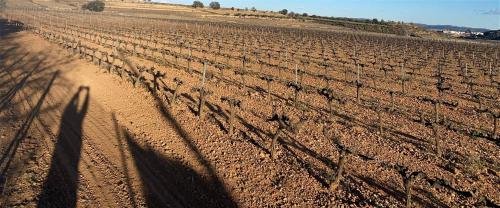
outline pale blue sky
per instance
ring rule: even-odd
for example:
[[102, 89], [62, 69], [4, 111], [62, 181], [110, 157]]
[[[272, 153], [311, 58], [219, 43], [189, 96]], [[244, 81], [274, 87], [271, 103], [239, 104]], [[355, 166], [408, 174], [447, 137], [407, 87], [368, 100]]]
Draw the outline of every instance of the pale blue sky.
[[[389, 20], [419, 23], [430, 24], [447, 24], [460, 26], [477, 27], [492, 29], [500, 29], [500, 0], [290, 0], [286, 1], [282, 0], [218, 0], [223, 7], [235, 7], [242, 8], [255, 6], [258, 10], [270, 10], [277, 11], [285, 8], [294, 12], [314, 14], [325, 16], [361, 18], [375, 18]], [[154, 1], [172, 3], [191, 4], [193, 0], [152, 0]], [[211, 0], [200, 0], [207, 6]]]

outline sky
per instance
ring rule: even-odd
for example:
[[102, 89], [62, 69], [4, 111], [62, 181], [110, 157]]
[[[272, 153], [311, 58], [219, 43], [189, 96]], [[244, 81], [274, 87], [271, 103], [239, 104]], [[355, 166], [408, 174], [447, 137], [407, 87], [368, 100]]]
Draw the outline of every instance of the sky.
[[[463, 26], [479, 28], [494, 29], [500, 29], [500, 0], [286, 0], [216, 0], [224, 7], [248, 8], [255, 7], [259, 10], [267, 10], [278, 11], [282, 9], [287, 9], [294, 12], [313, 14], [324, 16], [359, 18], [374, 18], [388, 20], [409, 22], [413, 23], [434, 24]], [[187, 4], [192, 4], [193, 0], [152, 0], [159, 2]], [[210, 4], [211, 0], [201, 0], [206, 5]]]

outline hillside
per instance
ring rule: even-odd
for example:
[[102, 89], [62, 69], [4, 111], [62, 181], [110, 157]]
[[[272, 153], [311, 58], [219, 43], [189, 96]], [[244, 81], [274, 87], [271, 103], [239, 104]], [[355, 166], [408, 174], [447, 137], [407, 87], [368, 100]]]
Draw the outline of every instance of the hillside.
[[[373, 23], [369, 20], [346, 18], [336, 18], [313, 16], [305, 16], [294, 14], [283, 15], [277, 12], [231, 8], [223, 8], [216, 10], [208, 8], [199, 8], [195, 9], [188, 5], [184, 5], [160, 3], [145, 3], [129, 2], [111, 1], [106, 3], [106, 13], [122, 14], [126, 13], [149, 18], [185, 19], [207, 21], [240, 23], [300, 28], [306, 28], [324, 30], [349, 31], [359, 31], [406, 36], [434, 38], [443, 37], [439, 34], [415, 25], [392, 22], [381, 22]], [[78, 10], [86, 0], [20, 0], [18, 1], [11, 1], [11, 4], [21, 7], [25, 7], [34, 4], [43, 8], [47, 8], [69, 10]]]
[[387, 24], [373, 23], [356, 21], [340, 20], [334, 20], [322, 18], [309, 18], [316, 22], [350, 28], [357, 30], [370, 32], [390, 34], [400, 35], [404, 36], [423, 37], [437, 37], [440, 35], [436, 33], [415, 25], [400, 23], [385, 23]]

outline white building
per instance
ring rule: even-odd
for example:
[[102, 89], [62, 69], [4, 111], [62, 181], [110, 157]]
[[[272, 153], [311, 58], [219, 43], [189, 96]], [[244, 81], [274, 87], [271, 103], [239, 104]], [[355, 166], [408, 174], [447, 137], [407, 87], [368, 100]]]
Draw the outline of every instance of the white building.
[[465, 32], [457, 31], [447, 30], [443, 30], [442, 33], [458, 37], [463, 36], [467, 35], [466, 34]]

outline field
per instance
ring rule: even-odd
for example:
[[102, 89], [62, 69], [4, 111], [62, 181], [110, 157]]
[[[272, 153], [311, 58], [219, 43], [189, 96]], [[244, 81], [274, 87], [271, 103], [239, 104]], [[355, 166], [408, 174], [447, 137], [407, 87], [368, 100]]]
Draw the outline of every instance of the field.
[[340, 206], [359, 207], [498, 207], [500, 203], [499, 177], [500, 165], [500, 78], [499, 43], [416, 38], [363, 32], [337, 27], [299, 21], [224, 17], [223, 12], [197, 11], [181, 6], [145, 5], [139, 10], [135, 4], [110, 4], [110, 10], [99, 14], [70, 10], [40, 9], [26, 5], [4, 10], [0, 23], [0, 207], [336, 207]]

